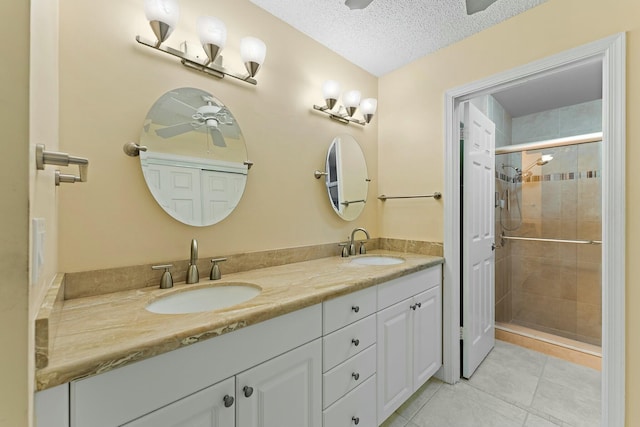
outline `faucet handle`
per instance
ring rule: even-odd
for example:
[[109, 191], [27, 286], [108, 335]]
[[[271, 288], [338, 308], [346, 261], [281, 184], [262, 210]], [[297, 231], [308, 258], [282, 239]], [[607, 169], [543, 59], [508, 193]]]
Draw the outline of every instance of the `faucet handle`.
[[218, 265], [218, 262], [222, 262], [227, 260], [227, 258], [213, 258], [215, 259], [211, 259], [212, 267], [210, 273], [210, 280], [217, 280], [221, 279], [221, 273], [220, 269]]
[[160, 289], [167, 289], [173, 287], [173, 279], [170, 271], [170, 268], [174, 266], [171, 264], [165, 264], [163, 265], [158, 265], [150, 267], [154, 270], [158, 270], [163, 269], [165, 270], [162, 275], [160, 283]]
[[366, 252], [365, 242], [361, 242], [360, 245], [359, 249], [359, 253], [362, 255], [366, 254], [367, 250]]
[[349, 243], [339, 243], [338, 246], [342, 247], [341, 254], [342, 257], [349, 257], [349, 248], [348, 250]]

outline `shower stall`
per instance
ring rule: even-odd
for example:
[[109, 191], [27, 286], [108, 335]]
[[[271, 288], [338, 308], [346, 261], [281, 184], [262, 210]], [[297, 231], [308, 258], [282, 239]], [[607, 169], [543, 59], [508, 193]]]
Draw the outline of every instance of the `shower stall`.
[[602, 318], [601, 289], [601, 133], [540, 142], [505, 146], [496, 149], [496, 203], [495, 312], [496, 328], [518, 333], [524, 331], [536, 337], [540, 335], [557, 337], [557, 341], [596, 352], [601, 343]]

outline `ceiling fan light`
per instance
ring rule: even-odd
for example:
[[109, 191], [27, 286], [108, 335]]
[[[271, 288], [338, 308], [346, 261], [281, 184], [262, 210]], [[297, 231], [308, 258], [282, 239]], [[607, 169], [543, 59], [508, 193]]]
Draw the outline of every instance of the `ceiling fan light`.
[[334, 107], [336, 103], [340, 93], [340, 87], [338, 82], [334, 80], [328, 80], [323, 83], [322, 88], [323, 98], [325, 101], [326, 105], [330, 110]]
[[167, 39], [177, 24], [179, 17], [179, 8], [177, 0], [145, 0], [144, 5], [145, 16], [150, 23], [152, 29], [157, 39], [158, 43], [161, 43]]
[[250, 76], [254, 77], [262, 64], [263, 64], [266, 56], [266, 44], [261, 40], [254, 37], [243, 37], [240, 42], [240, 52], [241, 58]]
[[209, 16], [202, 16], [197, 19], [197, 30], [200, 41], [209, 59], [209, 63], [215, 61], [220, 52], [226, 46], [227, 32], [225, 24], [220, 19]]

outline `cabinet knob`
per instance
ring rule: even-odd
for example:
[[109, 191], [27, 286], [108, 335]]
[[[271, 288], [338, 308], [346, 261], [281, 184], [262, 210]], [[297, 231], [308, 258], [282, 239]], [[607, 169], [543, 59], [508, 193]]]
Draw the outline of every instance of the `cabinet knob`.
[[227, 408], [233, 405], [234, 401], [234, 397], [227, 395], [225, 395], [223, 399], [224, 405]]
[[245, 397], [250, 397], [253, 393], [253, 388], [248, 386], [244, 386], [246, 387], [243, 387], [243, 392]]
[[411, 309], [415, 311], [416, 309], [421, 307], [421, 303], [420, 302], [415, 304], [414, 304], [410, 306]]
[[356, 372], [352, 373], [352, 376], [356, 381], [359, 380], [360, 375], [358, 374], [360, 373], [354, 373]]
[[358, 347], [360, 342], [359, 339], [352, 339], [352, 341], [351, 341], [353, 345], [357, 347], [357, 345]]
[[358, 313], [360, 309], [359, 306], [352, 306], [352, 310], [356, 313]]
[[414, 304], [410, 306], [410, 310], [411, 309], [415, 311], [417, 307], [417, 304]]
[[360, 421], [359, 417], [354, 417], [356, 416], [352, 417], [352, 422], [356, 425], [358, 425]]
[[418, 302], [417, 305], [419, 309], [421, 306], [421, 302]]

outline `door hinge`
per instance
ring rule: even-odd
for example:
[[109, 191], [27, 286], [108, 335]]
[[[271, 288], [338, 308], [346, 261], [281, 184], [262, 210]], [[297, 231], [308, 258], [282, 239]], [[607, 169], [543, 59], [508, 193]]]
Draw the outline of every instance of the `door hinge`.
[[461, 340], [463, 340], [463, 329], [464, 331], [463, 327], [460, 327], [460, 331], [459, 338]]

